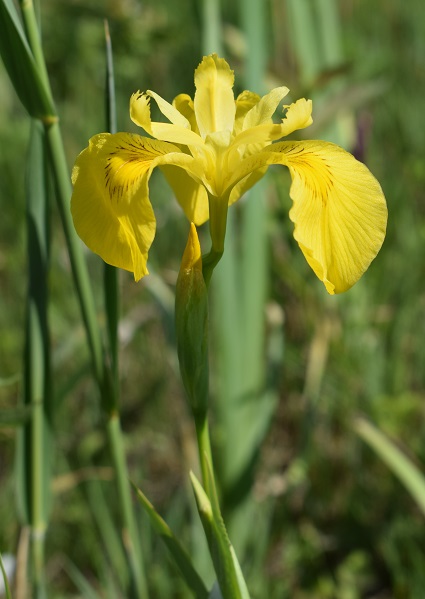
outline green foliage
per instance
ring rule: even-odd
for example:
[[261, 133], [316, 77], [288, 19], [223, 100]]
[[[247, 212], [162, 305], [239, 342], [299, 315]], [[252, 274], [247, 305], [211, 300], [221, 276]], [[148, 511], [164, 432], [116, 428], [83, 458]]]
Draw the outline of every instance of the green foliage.
[[15, 89], [23, 105], [31, 116], [47, 120], [54, 116], [54, 109], [49, 90], [40, 73], [26, 37], [15, 6], [12, 0], [4, 0], [0, 5], [0, 21], [2, 34], [0, 38], [0, 53]]

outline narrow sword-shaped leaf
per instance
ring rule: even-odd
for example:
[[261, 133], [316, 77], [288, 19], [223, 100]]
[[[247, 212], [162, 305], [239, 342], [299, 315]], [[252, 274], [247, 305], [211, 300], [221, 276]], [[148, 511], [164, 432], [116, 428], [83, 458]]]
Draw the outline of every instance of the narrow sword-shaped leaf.
[[11, 0], [0, 0], [0, 54], [15, 90], [23, 105], [31, 116], [47, 122], [56, 120], [55, 111], [49, 90], [46, 87], [27, 41], [15, 6]]
[[157, 512], [153, 506], [138, 487], [134, 487], [137, 493], [138, 499], [148, 516], [154, 528], [161, 538], [169, 550], [170, 554], [180, 571], [185, 582], [194, 593], [197, 599], [207, 599], [209, 595], [207, 588], [199, 575], [193, 566], [189, 556], [168, 525]]

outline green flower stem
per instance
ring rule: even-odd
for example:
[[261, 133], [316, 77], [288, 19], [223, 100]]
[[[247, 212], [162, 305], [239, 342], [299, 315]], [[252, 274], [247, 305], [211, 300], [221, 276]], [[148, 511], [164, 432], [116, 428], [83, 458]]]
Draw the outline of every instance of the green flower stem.
[[214, 269], [223, 256], [223, 251], [217, 252], [212, 249], [210, 252], [202, 257], [202, 263], [203, 275], [207, 289], [208, 289], [210, 282]]
[[125, 451], [121, 426], [119, 415], [117, 412], [112, 412], [109, 417], [107, 427], [110, 445], [113, 455], [114, 465], [117, 478], [118, 491], [122, 513], [121, 514], [123, 523], [122, 534], [123, 543], [129, 560], [132, 576], [135, 583], [137, 596], [138, 598], [148, 597], [148, 593], [142, 560], [140, 559], [141, 551], [134, 515], [131, 497], [130, 485], [125, 455]]
[[223, 254], [227, 226], [228, 208], [229, 194], [227, 193], [222, 197], [218, 197], [208, 194], [209, 198], [209, 224], [211, 240], [212, 245], [209, 254], [205, 255], [202, 260], [203, 268], [203, 274], [206, 286], [209, 287], [210, 280], [214, 269], [220, 260]]

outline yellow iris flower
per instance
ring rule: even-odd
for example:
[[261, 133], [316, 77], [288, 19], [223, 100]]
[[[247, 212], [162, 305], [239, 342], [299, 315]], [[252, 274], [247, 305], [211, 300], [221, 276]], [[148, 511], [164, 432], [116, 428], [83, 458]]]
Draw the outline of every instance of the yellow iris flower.
[[[290, 193], [293, 203], [289, 215], [294, 224], [294, 236], [310, 266], [331, 294], [347, 290], [360, 278], [381, 247], [385, 234], [387, 218], [386, 202], [379, 183], [364, 165], [338, 146], [324, 141], [298, 141], [274, 142], [312, 123], [312, 102], [303, 98], [286, 107], [283, 120], [273, 123], [273, 114], [289, 90], [285, 87], [278, 87], [262, 97], [249, 91], [242, 92], [235, 100], [233, 92], [234, 75], [226, 61], [214, 54], [204, 58], [195, 72], [195, 97], [180, 93], [171, 105], [152, 91], [134, 93], [130, 101], [130, 114], [133, 121], [152, 137], [124, 133], [95, 135], [77, 159], [72, 176], [74, 187], [71, 206], [75, 227], [82, 240], [108, 263], [132, 272], [137, 281], [147, 273], [147, 256], [155, 234], [156, 222], [149, 196], [149, 179], [154, 167], [160, 167], [189, 221], [199, 226], [209, 219], [213, 252], [223, 252], [227, 207], [237, 201], [274, 163], [288, 166], [292, 180]], [[168, 123], [151, 121], [150, 100], [155, 101]]]

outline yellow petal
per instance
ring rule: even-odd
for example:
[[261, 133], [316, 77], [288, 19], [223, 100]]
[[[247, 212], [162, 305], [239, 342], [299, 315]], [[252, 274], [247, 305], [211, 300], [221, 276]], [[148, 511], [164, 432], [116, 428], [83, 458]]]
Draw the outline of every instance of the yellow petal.
[[189, 270], [194, 269], [202, 273], [202, 264], [201, 249], [199, 240], [195, 224], [191, 221], [189, 234], [187, 243], [182, 257], [181, 266], [181, 270]]
[[[186, 118], [175, 108], [157, 95], [152, 92], [146, 93], [137, 92], [132, 95], [130, 101], [130, 116], [134, 123], [142, 128], [156, 139], [186, 145], [203, 145], [203, 139], [190, 129], [190, 125]], [[153, 97], [157, 102], [160, 109], [167, 118], [172, 119], [173, 123], [167, 123], [155, 122], [151, 120], [150, 103], [150, 97]]]
[[121, 133], [113, 135], [104, 133], [95, 136], [90, 140], [89, 145], [77, 158], [72, 175], [74, 187], [71, 203], [71, 211], [77, 233], [91, 250], [98, 254], [108, 263], [132, 272], [136, 280], [148, 273], [146, 265], [148, 251], [155, 235], [155, 219], [148, 193], [148, 180], [153, 167], [168, 153], [179, 152], [178, 148], [169, 144], [129, 134]]
[[301, 99], [287, 107], [287, 112], [281, 124], [265, 123], [246, 129], [244, 124], [244, 129], [233, 141], [234, 146], [261, 142], [266, 143], [280, 139], [290, 134], [294, 131], [307, 127], [313, 122], [311, 117], [312, 109], [312, 104], [311, 100]]
[[312, 116], [312, 101], [301, 98], [294, 103], [284, 107], [288, 109], [282, 122], [283, 136], [287, 136], [294, 131], [302, 129], [311, 125], [313, 121]]
[[239, 199], [264, 176], [268, 169], [268, 166], [257, 169], [237, 183], [232, 189], [230, 195], [229, 202], [229, 206], [236, 202]]
[[[280, 102], [289, 90], [285, 87], [280, 87], [273, 90], [261, 98], [250, 92], [244, 92], [238, 98], [236, 102], [237, 109], [234, 132], [235, 138], [229, 156], [229, 168], [233, 168], [233, 164], [237, 164], [241, 159], [246, 157], [259, 151], [273, 139], [281, 137], [279, 128], [278, 134], [271, 138], [269, 132], [277, 129], [278, 125], [273, 125], [272, 117]], [[245, 109], [243, 118], [241, 115], [242, 110], [239, 107], [239, 101]], [[241, 196], [232, 192], [233, 202]], [[251, 177], [252, 183], [248, 186], [251, 187], [259, 177], [254, 180]], [[266, 125], [266, 130], [258, 128], [261, 125]], [[241, 133], [247, 129], [248, 133]], [[252, 104], [248, 107], [248, 103]]]
[[197, 124], [194, 109], [194, 104], [192, 98], [187, 94], [180, 94], [173, 99], [173, 105], [188, 121], [192, 130], [199, 135], [199, 130]]
[[197, 122], [201, 136], [204, 138], [209, 134], [219, 131], [233, 131], [235, 115], [235, 104], [233, 92], [234, 75], [226, 61], [215, 54], [203, 58], [195, 73], [195, 81], [196, 91], [194, 101], [194, 106]]
[[259, 95], [249, 91], [245, 90], [238, 96], [235, 102], [236, 104], [236, 110], [234, 128], [234, 136], [238, 135], [242, 130], [244, 121], [246, 114], [262, 99]]
[[172, 124], [180, 126], [187, 129], [190, 129], [190, 125], [188, 120], [171, 104], [165, 100], [160, 96], [154, 92], [149, 89], [146, 93], [147, 96], [154, 98], [161, 112]]
[[183, 209], [188, 220], [194, 223], [198, 226], [207, 221], [209, 217], [208, 196], [204, 185], [200, 184], [187, 174], [184, 170], [173, 165], [166, 165], [161, 167], [161, 170], [164, 174], [169, 184], [173, 190], [177, 200]]
[[387, 221], [387, 209], [385, 199], [380, 185], [367, 168], [346, 151], [331, 143], [319, 141], [277, 143], [270, 146], [261, 153], [267, 156], [267, 163], [283, 164], [289, 167], [292, 179], [290, 194], [293, 201], [290, 216], [295, 225], [294, 236], [311, 267], [331, 294], [346, 291], [361, 277], [377, 254], [384, 240]]
[[287, 87], [279, 87], [272, 90], [267, 94], [261, 98], [259, 102], [248, 112], [244, 120], [243, 129], [247, 129], [269, 122], [283, 98], [288, 94], [289, 90]]

